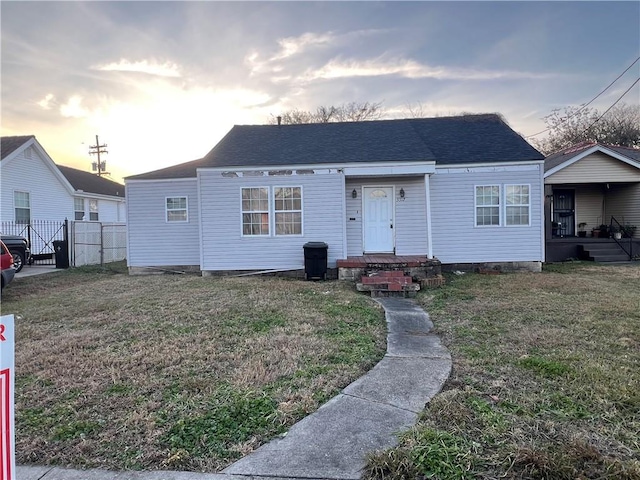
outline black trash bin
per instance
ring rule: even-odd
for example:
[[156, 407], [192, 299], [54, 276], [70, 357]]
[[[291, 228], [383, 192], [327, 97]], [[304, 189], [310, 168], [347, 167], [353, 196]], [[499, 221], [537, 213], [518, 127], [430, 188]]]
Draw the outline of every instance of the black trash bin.
[[55, 264], [56, 268], [63, 269], [69, 268], [68, 242], [61, 240], [53, 241], [53, 245], [55, 258]]
[[305, 279], [310, 280], [326, 280], [327, 274], [327, 259], [328, 245], [323, 242], [308, 242], [303, 246], [304, 250], [305, 270]]

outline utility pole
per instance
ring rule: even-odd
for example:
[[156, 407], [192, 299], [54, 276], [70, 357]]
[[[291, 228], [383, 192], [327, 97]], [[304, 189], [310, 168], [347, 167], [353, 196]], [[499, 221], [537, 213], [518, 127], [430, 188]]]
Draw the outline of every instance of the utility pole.
[[101, 161], [100, 155], [108, 153], [106, 144], [100, 145], [98, 135], [96, 135], [96, 144], [89, 147], [90, 151], [89, 152], [90, 155], [97, 154], [97, 162], [92, 162], [92, 170], [97, 173], [99, 177], [103, 175], [110, 175], [110, 173], [105, 171], [106, 169], [106, 161]]

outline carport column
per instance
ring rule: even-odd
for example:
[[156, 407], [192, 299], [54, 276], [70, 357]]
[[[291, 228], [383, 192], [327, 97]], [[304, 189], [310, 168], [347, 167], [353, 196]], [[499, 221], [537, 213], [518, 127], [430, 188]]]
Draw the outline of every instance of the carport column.
[[429, 259], [433, 259], [432, 238], [431, 215], [430, 183], [430, 174], [425, 174], [425, 187], [426, 209], [427, 232], [428, 250], [427, 255]]

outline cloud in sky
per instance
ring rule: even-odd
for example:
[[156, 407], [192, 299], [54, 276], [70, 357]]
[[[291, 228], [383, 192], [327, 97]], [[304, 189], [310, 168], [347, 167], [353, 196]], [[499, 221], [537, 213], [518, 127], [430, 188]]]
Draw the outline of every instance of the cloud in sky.
[[55, 99], [54, 95], [50, 93], [48, 93], [43, 99], [37, 102], [38, 105], [45, 110], [49, 110], [53, 108], [53, 104]]
[[498, 80], [541, 79], [549, 79], [557, 75], [544, 73], [509, 71], [510, 70], [498, 71], [469, 69], [441, 66], [434, 67], [412, 60], [405, 59], [389, 60], [380, 58], [362, 61], [343, 61], [339, 59], [333, 60], [318, 70], [309, 70], [299, 78], [303, 81], [312, 81], [318, 79], [332, 79], [354, 77], [369, 77], [393, 75], [410, 79], [423, 79], [428, 78], [440, 80], [460, 80], [475, 81]]
[[[638, 55], [638, 2], [248, 2], [53, 2], [1, 2], [2, 134], [35, 134], [48, 151], [61, 152], [60, 163], [75, 164], [89, 161], [77, 146], [98, 134], [109, 143], [110, 170], [127, 176], [203, 156], [236, 123], [266, 123], [269, 117], [291, 108], [307, 109], [353, 101], [381, 102], [390, 117], [407, 115], [407, 106], [421, 104], [425, 115], [491, 111], [504, 113], [515, 129], [526, 134], [541, 130], [541, 118], [554, 108], [587, 101], [611, 81]], [[604, 110], [613, 99], [609, 91], [595, 106]], [[634, 68], [619, 84], [640, 72]], [[638, 86], [628, 95], [638, 96]]]
[[95, 70], [104, 71], [133, 72], [165, 77], [181, 77], [179, 65], [169, 61], [161, 63], [146, 60], [132, 61], [125, 59], [121, 59], [117, 62], [111, 62], [106, 64], [96, 65], [90, 68]]
[[66, 103], [60, 106], [60, 113], [63, 117], [80, 118], [87, 117], [89, 113], [87, 109], [82, 106], [82, 102], [83, 98], [78, 95], [72, 95]]

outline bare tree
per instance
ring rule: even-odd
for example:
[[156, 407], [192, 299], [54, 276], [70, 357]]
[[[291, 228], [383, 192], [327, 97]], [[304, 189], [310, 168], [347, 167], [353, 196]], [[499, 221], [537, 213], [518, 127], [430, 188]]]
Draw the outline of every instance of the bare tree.
[[533, 145], [543, 153], [548, 154], [568, 147], [574, 144], [587, 141], [632, 147], [640, 147], [640, 106], [621, 104], [604, 113], [600, 113], [597, 109], [578, 107], [566, 107], [562, 110], [556, 109], [544, 118], [549, 133], [546, 138], [532, 140]]
[[[296, 124], [319, 123], [342, 122], [355, 122], [373, 120], [379, 120], [383, 115], [382, 102], [367, 102], [361, 103], [355, 102], [351, 102], [337, 106], [319, 106], [314, 112], [295, 109], [286, 111], [279, 115], [282, 124]], [[277, 124], [279, 117], [272, 114], [269, 119], [268, 124]]]
[[418, 101], [415, 105], [412, 103], [408, 103], [405, 105], [406, 115], [402, 115], [408, 118], [424, 118], [426, 115], [424, 110], [425, 110], [422, 103]]

